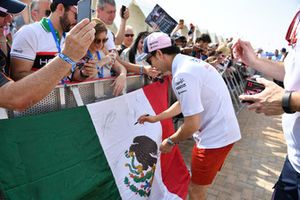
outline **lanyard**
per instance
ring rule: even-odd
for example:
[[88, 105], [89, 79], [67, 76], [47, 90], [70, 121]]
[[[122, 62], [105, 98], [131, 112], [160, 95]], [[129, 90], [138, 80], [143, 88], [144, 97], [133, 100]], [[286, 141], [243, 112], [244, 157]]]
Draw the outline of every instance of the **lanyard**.
[[[60, 45], [59, 40], [57, 37], [55, 30], [51, 21], [49, 20], [51, 19], [47, 19], [48, 24], [51, 31], [53, 37], [56, 44], [56, 46], [59, 54], [60, 52], [61, 54], [61, 49]], [[68, 79], [68, 77], [64, 77], [61, 81], [62, 82], [60, 83], [65, 85]], [[65, 37], [65, 33], [63, 33], [63, 37]]]
[[[96, 63], [97, 68], [98, 72], [98, 78], [103, 78], [104, 76], [103, 67], [98, 67], [100, 66]], [[101, 60], [101, 56], [99, 51], [96, 51], [98, 60], [100, 61]], [[91, 52], [88, 50], [88, 52], [87, 52], [89, 57], [90, 57], [91, 60], [93, 60], [93, 56]]]
[[[47, 21], [53, 37], [56, 44], [56, 46], [59, 54], [61, 52], [61, 48], [60, 46], [59, 39], [58, 39], [52, 23], [50, 20], [49, 18]], [[65, 33], [63, 33], [63, 37], [65, 37]]]

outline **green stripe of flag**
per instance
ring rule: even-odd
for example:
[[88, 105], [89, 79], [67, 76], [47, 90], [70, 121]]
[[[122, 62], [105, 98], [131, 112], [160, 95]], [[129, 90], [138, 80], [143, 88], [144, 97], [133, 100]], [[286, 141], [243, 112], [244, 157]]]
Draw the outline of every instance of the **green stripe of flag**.
[[98, 137], [86, 107], [81, 107], [37, 116], [33, 116], [6, 120], [0, 120], [0, 181], [5, 194], [8, 199], [20, 200], [33, 199], [39, 199], [48, 200], [61, 199], [65, 200], [72, 199], [120, 199], [120, 195], [102, 149], [100, 145]]

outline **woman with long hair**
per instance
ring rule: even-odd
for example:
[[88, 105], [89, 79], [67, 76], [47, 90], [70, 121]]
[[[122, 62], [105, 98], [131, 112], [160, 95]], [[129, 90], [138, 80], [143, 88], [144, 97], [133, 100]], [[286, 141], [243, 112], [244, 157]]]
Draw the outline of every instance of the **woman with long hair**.
[[135, 40], [133, 44], [130, 48], [125, 49], [122, 53], [120, 57], [124, 60], [131, 63], [144, 65], [148, 65], [150, 64], [145, 61], [138, 61], [137, 58], [142, 52], [143, 54], [143, 44], [144, 40], [149, 34], [150, 33], [146, 31], [144, 32], [140, 32]]

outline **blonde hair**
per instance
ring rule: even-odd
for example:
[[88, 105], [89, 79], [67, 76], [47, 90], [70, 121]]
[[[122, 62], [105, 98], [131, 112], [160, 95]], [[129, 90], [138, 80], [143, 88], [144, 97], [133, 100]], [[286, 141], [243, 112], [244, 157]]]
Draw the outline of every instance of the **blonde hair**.
[[221, 53], [227, 56], [231, 54], [231, 52], [230, 48], [227, 47], [226, 44], [221, 44], [223, 45], [219, 45], [219, 46], [216, 50], [217, 53], [221, 54]]
[[107, 34], [107, 28], [104, 22], [97, 18], [93, 18], [91, 21], [97, 24], [95, 25], [94, 30], [95, 28], [95, 36], [103, 32], [106, 32]]

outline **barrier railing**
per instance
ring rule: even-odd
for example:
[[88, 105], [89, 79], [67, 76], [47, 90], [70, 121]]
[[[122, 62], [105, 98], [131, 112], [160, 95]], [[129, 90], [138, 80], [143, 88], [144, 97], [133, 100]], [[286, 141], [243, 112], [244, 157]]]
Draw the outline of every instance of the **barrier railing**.
[[235, 109], [236, 114], [238, 115], [238, 114], [244, 106], [239, 99], [239, 95], [240, 95], [244, 92], [245, 82], [244, 76], [243, 76], [241, 72], [243, 66], [239, 64], [236, 64], [233, 66], [234, 70], [228, 70], [221, 74], [224, 80], [225, 81], [229, 91], [232, 99], [233, 105]]
[[[89, 81], [82, 82], [78, 83], [72, 83], [65, 85], [59, 85], [51, 91], [51, 93], [44, 98], [39, 102], [31, 107], [22, 112], [10, 110], [0, 109], [0, 118], [12, 118], [30, 115], [35, 115], [44, 113], [48, 112], [57, 111], [66, 108], [70, 108], [87, 104], [108, 99], [113, 98], [113, 86], [111, 86], [115, 78], [107, 78], [105, 79], [100, 79]], [[125, 90], [122, 92], [125, 93], [130, 92], [140, 88], [149, 83], [149, 80], [139, 75], [132, 75], [127, 77], [127, 84]]]
[[[72, 83], [65, 85], [59, 85], [48, 95], [38, 103], [22, 112], [2, 109], [0, 107], [0, 119], [20, 117], [30, 115], [35, 115], [48, 112], [57, 111], [66, 108], [70, 108], [87, 104], [108, 99], [113, 98], [113, 89], [111, 85], [115, 78], [107, 78], [103, 79], [99, 79], [95, 80], [76, 83]], [[222, 73], [223, 78], [226, 83], [230, 93], [235, 110], [237, 115], [243, 107], [243, 104], [239, 101], [238, 96], [243, 93], [244, 89], [244, 79], [241, 73], [241, 65], [234, 65], [235, 70]], [[127, 84], [126, 88], [122, 93], [127, 93], [143, 87], [145, 85], [150, 83], [151, 81], [143, 76], [137, 75], [132, 75], [127, 77]], [[169, 93], [169, 100], [170, 104], [174, 103], [177, 100], [170, 86]]]

